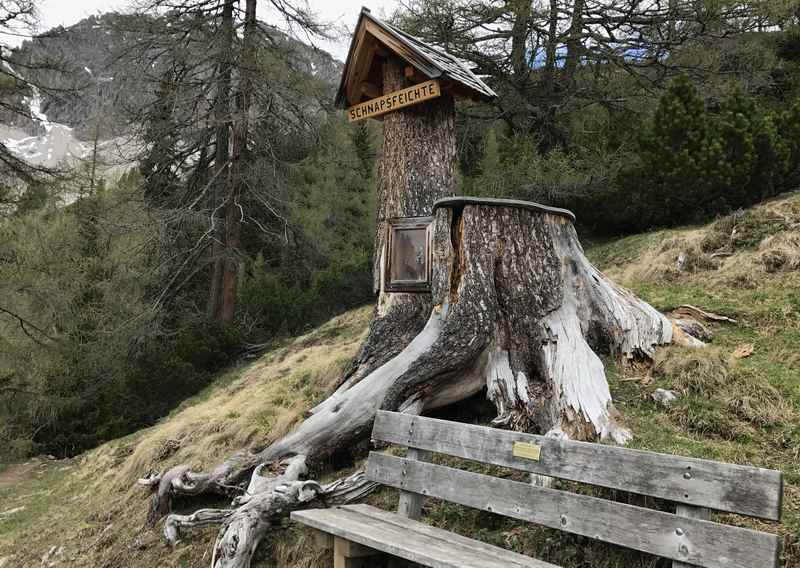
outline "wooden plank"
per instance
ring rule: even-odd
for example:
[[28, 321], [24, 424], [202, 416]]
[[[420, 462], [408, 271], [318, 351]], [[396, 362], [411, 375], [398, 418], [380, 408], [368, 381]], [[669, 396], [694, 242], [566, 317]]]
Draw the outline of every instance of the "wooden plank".
[[[705, 508], [688, 506], [681, 504], [677, 504], [676, 509], [676, 516], [706, 520], [710, 520], [710, 510]], [[672, 568], [691, 568], [691, 565], [686, 563], [675, 560], [672, 564]]]
[[[416, 520], [420, 518], [424, 496], [418, 493], [400, 490], [397, 513], [402, 516]], [[409, 448], [406, 457], [411, 460], [425, 461], [429, 461], [429, 457], [430, 453], [426, 451], [413, 448]]]
[[345, 71], [346, 75], [343, 80], [343, 85], [345, 88], [345, 96], [348, 102], [354, 103], [359, 101], [361, 93], [358, 91], [360, 84], [369, 71], [367, 59], [370, 66], [374, 55], [374, 50], [370, 48], [370, 43], [374, 44], [374, 39], [366, 33], [366, 29], [362, 26], [357, 31], [351, 48], [353, 56], [352, 61], [348, 61], [348, 65]]
[[[778, 471], [629, 449], [625, 448], [550, 438], [523, 433], [381, 411], [377, 415], [372, 435], [374, 439], [549, 476], [666, 499], [670, 501], [779, 521], [781, 509], [783, 474]], [[540, 446], [539, 460], [513, 456], [514, 444], [519, 442]], [[414, 421], [413, 433], [409, 434], [412, 417]]]
[[[462, 550], [467, 550], [492, 556], [502, 553], [504, 558], [511, 562], [530, 562], [531, 558], [476, 540], [440, 529], [420, 522], [405, 518], [393, 513], [364, 504], [345, 505], [345, 508], [356, 511], [384, 523], [388, 523], [408, 532], [436, 538], [442, 538]], [[536, 560], [536, 566], [540, 566], [543, 562]]]
[[367, 469], [368, 478], [383, 484], [491, 512], [623, 546], [633, 549], [707, 568], [733, 568], [776, 567], [778, 561], [779, 539], [774, 535], [696, 519], [682, 518], [675, 515], [593, 497], [575, 494], [417, 461], [371, 452]]
[[[382, 513], [394, 517], [394, 522], [388, 522], [379, 515], [371, 514], [372, 507], [362, 506], [347, 506], [328, 509], [297, 511], [291, 513], [292, 520], [400, 558], [433, 568], [559, 568], [554, 565], [483, 543], [479, 543], [427, 525], [389, 513]], [[474, 546], [464, 543], [475, 542]]]
[[422, 72], [422, 74], [430, 78], [440, 77], [441, 71], [413, 50], [405, 43], [401, 41], [393, 35], [387, 32], [376, 23], [369, 19], [365, 19], [364, 24], [366, 31], [392, 52]]
[[396, 91], [391, 92], [347, 108], [348, 120], [354, 122], [375, 117], [429, 100], [440, 96], [442, 92], [438, 80], [431, 80]]

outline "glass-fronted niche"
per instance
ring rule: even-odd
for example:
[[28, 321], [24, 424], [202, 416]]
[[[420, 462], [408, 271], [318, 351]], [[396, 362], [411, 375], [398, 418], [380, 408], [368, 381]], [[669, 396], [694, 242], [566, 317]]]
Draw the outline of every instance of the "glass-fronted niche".
[[387, 222], [388, 237], [384, 263], [384, 290], [392, 292], [421, 292], [430, 291], [432, 254], [431, 247], [433, 217], [394, 218]]

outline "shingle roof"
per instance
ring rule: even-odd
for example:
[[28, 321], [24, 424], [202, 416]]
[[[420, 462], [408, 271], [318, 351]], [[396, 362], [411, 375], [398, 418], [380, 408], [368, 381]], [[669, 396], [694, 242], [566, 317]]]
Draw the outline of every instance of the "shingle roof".
[[377, 24], [403, 41], [441, 71], [441, 73], [449, 78], [464, 84], [485, 95], [490, 98], [494, 98], [498, 96], [494, 91], [472, 72], [465, 61], [447, 52], [443, 48], [426, 43], [421, 39], [406, 32], [388, 23], [368, 15]]
[[[457, 82], [474, 91], [482, 98], [489, 99], [497, 97], [496, 93], [485, 83], [471, 71], [467, 63], [438, 46], [427, 43], [421, 39], [373, 16], [367, 8], [362, 8], [356, 33], [364, 18], [368, 19], [406, 46], [429, 65], [419, 69], [431, 79], [449, 79]], [[343, 89], [347, 76], [347, 69], [350, 64], [353, 54], [353, 47], [352, 43], [342, 77], [342, 81], [336, 103], [343, 104]]]

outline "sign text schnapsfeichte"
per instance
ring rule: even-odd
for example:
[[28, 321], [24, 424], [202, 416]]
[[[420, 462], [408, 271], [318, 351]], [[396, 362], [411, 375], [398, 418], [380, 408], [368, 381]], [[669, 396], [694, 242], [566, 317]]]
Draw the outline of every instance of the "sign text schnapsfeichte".
[[373, 118], [398, 109], [412, 105], [440, 96], [441, 92], [439, 82], [435, 79], [390, 93], [353, 106], [348, 109], [348, 117], [350, 122]]

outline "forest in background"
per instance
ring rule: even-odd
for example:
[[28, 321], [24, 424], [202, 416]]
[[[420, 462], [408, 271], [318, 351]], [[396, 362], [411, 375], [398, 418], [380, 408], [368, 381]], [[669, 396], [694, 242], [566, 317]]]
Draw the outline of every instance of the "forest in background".
[[[380, 122], [350, 124], [332, 105], [335, 83], [309, 72], [295, 46], [232, 0], [181, 0], [169, 14], [158, 10], [168, 3], [150, 2], [152, 13], [114, 19], [112, 33], [134, 37], [114, 57], [115, 64], [142, 70], [141, 94], [119, 103], [113, 113], [142, 142], [137, 166], [114, 180], [99, 174], [97, 153], [66, 171], [42, 171], [27, 167], [2, 146], [3, 180], [0, 190], [0, 436], [5, 460], [40, 453], [71, 455], [150, 424], [206, 385], [217, 370], [344, 310], [373, 301], [371, 269], [375, 186], [380, 160]], [[552, 0], [548, 3], [435, 0], [416, 0], [394, 14], [394, 23], [467, 59], [500, 95], [494, 104], [461, 103], [458, 108], [458, 192], [464, 194], [525, 199], [566, 207], [576, 212], [585, 239], [707, 220], [797, 187], [800, 144], [800, 34], [796, 6], [790, 3], [623, 3]], [[24, 103], [34, 86], [46, 94], [53, 75], [75, 73], [50, 52], [41, 61], [2, 51], [3, 62], [28, 71], [24, 79], [6, 71], [0, 79], [3, 112], [32, 119]], [[279, 1], [276, 18], [301, 38], [329, 33], [308, 11]], [[98, 105], [83, 136], [98, 140], [110, 116]], [[32, 9], [35, 3], [17, 0], [7, 6]], [[52, 100], [75, 95], [51, 88]], [[223, 283], [233, 284], [233, 295], [222, 296]]]

